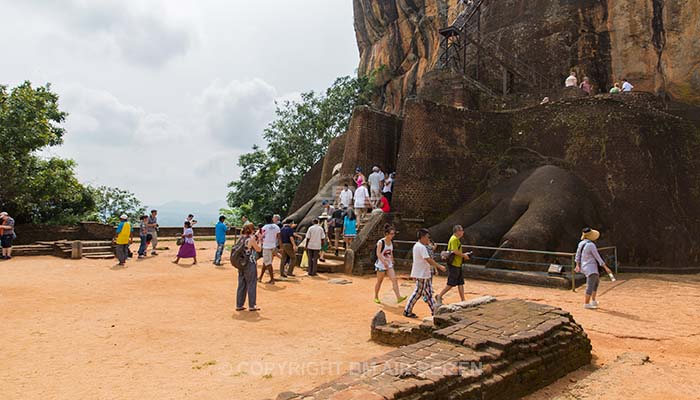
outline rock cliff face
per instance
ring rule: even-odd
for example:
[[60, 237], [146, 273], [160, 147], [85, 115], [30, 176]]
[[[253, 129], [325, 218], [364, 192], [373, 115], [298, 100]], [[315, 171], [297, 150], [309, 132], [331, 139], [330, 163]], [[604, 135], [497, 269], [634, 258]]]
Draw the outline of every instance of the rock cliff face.
[[[638, 90], [653, 92], [684, 103], [700, 105], [700, 41], [696, 40], [700, 33], [700, 3], [696, 0], [613, 0], [552, 1], [537, 0], [486, 0], [480, 20], [483, 36], [497, 43], [505, 50], [539, 71], [551, 88], [560, 87], [570, 68], [589, 76], [598, 90], [606, 90], [614, 82], [626, 76]], [[376, 70], [383, 88], [383, 96], [379, 101], [383, 110], [400, 114], [405, 97], [415, 94], [424, 74], [436, 67], [439, 57], [440, 36], [438, 30], [452, 23], [458, 12], [457, 0], [354, 0], [356, 34], [361, 57], [359, 70], [361, 74]], [[482, 79], [496, 83], [501, 75], [500, 65], [483, 56], [479, 64]], [[469, 52], [468, 58], [475, 61], [476, 55]]]

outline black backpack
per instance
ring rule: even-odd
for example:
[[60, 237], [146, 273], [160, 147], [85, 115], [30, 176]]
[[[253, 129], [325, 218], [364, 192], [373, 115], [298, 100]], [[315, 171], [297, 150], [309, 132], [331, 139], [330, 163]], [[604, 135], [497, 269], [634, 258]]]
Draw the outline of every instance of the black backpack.
[[232, 265], [236, 268], [240, 270], [244, 269], [247, 265], [249, 261], [249, 254], [246, 247], [246, 242], [250, 237], [241, 237], [237, 243], [233, 247], [230, 254], [230, 261]]
[[[372, 264], [375, 264], [378, 260], [375, 247], [374, 250], [372, 253], [371, 257], [370, 259]], [[381, 239], [381, 252], [383, 252], [385, 248], [386, 245], [384, 239]]]

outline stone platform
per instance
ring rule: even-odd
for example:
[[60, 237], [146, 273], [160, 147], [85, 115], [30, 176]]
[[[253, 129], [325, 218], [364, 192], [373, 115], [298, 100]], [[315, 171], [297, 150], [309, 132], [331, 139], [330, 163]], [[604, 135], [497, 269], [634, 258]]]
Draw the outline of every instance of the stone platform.
[[497, 301], [490, 297], [485, 301], [479, 301], [441, 309], [432, 320], [427, 320], [420, 324], [387, 324], [381, 313], [373, 320], [372, 339], [388, 344], [412, 343], [360, 364], [358, 368], [334, 380], [303, 394], [281, 393], [277, 400], [346, 399], [447, 399], [515, 399], [533, 392], [589, 363], [591, 359], [591, 344], [581, 326], [576, 323], [568, 312], [551, 306], [516, 299]]

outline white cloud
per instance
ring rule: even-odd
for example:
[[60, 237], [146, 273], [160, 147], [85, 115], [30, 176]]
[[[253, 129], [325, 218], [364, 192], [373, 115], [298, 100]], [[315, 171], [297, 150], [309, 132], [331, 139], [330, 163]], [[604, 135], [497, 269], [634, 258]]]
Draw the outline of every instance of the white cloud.
[[196, 100], [204, 126], [211, 136], [228, 147], [239, 149], [249, 149], [254, 144], [260, 144], [263, 130], [274, 117], [275, 103], [277, 92], [273, 86], [258, 78], [247, 81], [241, 81], [235, 80], [225, 84], [219, 81], [214, 82], [206, 88]]
[[78, 44], [91, 53], [98, 52], [121, 56], [132, 64], [150, 67], [160, 67], [176, 57], [184, 56], [196, 41], [197, 35], [195, 27], [183, 19], [171, 20], [166, 8], [154, 7], [139, 9], [127, 2], [111, 0], [94, 1], [82, 0], [71, 0], [58, 2], [46, 0], [31, 0], [24, 4], [42, 12], [48, 24], [58, 25], [56, 31], [71, 36], [71, 48]]

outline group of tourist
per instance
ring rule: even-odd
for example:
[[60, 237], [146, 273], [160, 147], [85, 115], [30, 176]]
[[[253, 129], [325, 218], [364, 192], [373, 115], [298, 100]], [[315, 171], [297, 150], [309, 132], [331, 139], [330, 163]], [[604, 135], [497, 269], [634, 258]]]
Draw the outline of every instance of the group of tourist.
[[[590, 80], [587, 76], [584, 77], [582, 82], [579, 85], [575, 70], [571, 71], [569, 76], [565, 80], [565, 87], [578, 87], [588, 95], [593, 95], [593, 87]], [[633, 92], [634, 87], [626, 78], [622, 78], [621, 82], [615, 82], [613, 86], [609, 91], [610, 94], [617, 94], [625, 92]]]

